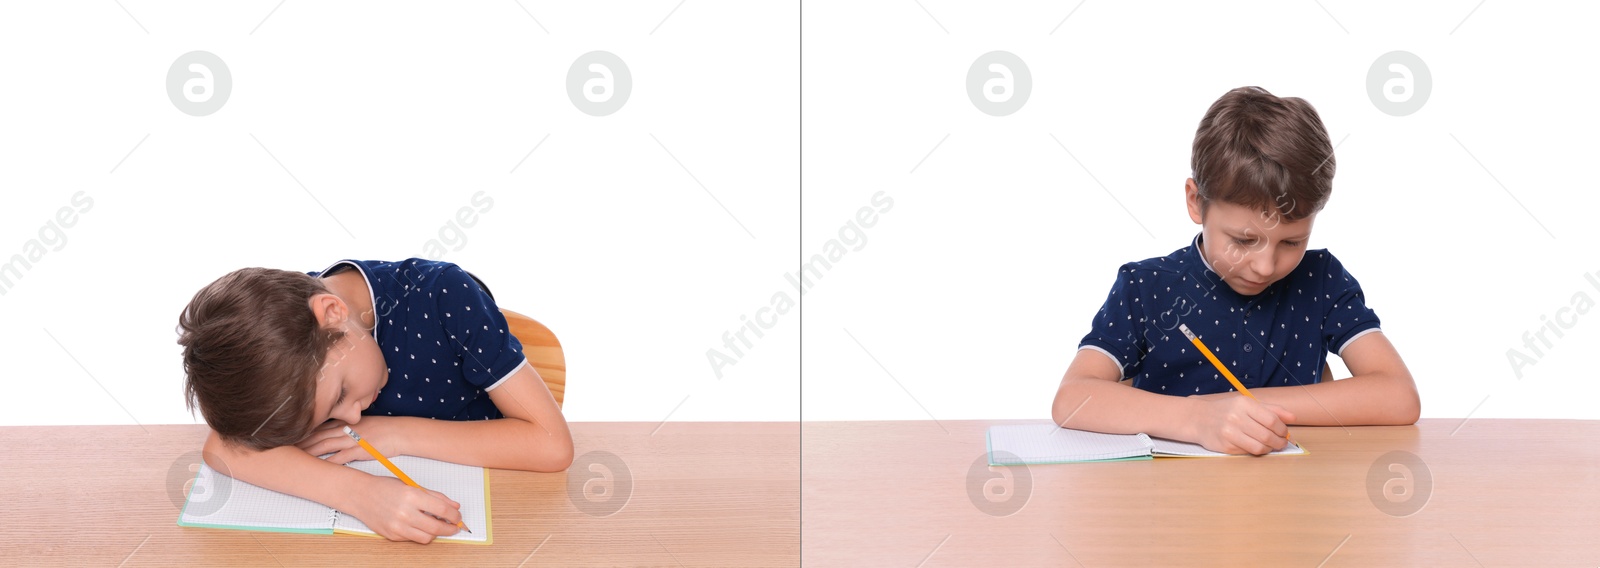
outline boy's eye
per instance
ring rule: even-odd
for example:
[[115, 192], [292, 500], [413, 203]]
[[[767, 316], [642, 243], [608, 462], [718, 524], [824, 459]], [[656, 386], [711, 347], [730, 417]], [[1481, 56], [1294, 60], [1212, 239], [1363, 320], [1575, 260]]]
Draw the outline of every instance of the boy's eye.
[[346, 389], [342, 386], [340, 392], [334, 404], [336, 405], [342, 402], [346, 395]]
[[[1237, 237], [1233, 237], [1233, 240], [1237, 245], [1245, 247], [1252, 247], [1259, 243], [1257, 239], [1242, 239]], [[1292, 240], [1286, 240], [1281, 242], [1286, 246], [1296, 247], [1301, 245], [1304, 241]]]

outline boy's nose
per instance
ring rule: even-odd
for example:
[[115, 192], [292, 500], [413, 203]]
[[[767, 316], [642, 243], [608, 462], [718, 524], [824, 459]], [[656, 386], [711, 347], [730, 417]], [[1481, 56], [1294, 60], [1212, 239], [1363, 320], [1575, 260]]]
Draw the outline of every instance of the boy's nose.
[[1264, 251], [1261, 253], [1256, 254], [1250, 263], [1251, 268], [1256, 274], [1257, 280], [1264, 281], [1268, 280], [1274, 272], [1275, 264], [1273, 256], [1270, 251]]
[[352, 425], [358, 423], [361, 417], [360, 412], [355, 410], [352, 406], [345, 406], [333, 417], [343, 421], [347, 424]]

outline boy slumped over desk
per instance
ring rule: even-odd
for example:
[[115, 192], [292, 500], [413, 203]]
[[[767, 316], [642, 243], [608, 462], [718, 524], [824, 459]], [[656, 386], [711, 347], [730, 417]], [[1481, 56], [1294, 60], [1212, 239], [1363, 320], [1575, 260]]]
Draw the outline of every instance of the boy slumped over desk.
[[493, 299], [477, 279], [454, 264], [412, 258], [398, 262], [341, 260], [317, 274], [249, 267], [228, 274], [199, 291], [179, 317], [188, 404], [198, 407], [211, 429], [203, 450], [207, 464], [235, 479], [304, 498], [350, 513], [386, 539], [424, 542], [456, 533], [460, 505], [442, 494], [405, 485], [395, 478], [371, 475], [340, 464], [372, 457], [341, 430], [348, 423], [385, 456], [412, 455], [469, 465], [536, 471], [561, 471], [572, 462], [573, 448], [568, 426], [551, 392], [527, 360]]
[[[1408, 425], [1417, 421], [1421, 405], [1412, 377], [1395, 348], [1382, 332], [1358, 282], [1327, 249], [1307, 250], [1316, 216], [1329, 199], [1335, 167], [1332, 144], [1316, 111], [1303, 99], [1277, 97], [1258, 87], [1233, 89], [1214, 103], [1201, 120], [1192, 148], [1192, 176], [1184, 185], [1188, 215], [1202, 229], [1189, 245], [1164, 256], [1124, 264], [1062, 380], [1051, 409], [1054, 421], [1063, 427], [1116, 434], [1140, 433], [1196, 443], [1217, 452], [1263, 454], [1286, 446], [1287, 425]], [[1256, 398], [1242, 396], [1178, 327], [1189, 328]], [[1326, 363], [1327, 352], [1339, 355], [1353, 376], [1335, 382]]]

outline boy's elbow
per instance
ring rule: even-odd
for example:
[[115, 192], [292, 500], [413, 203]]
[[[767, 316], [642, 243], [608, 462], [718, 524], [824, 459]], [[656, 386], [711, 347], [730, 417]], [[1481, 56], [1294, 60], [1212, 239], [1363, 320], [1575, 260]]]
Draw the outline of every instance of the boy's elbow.
[[203, 445], [202, 452], [202, 459], [205, 464], [213, 469], [219, 469], [222, 465], [222, 460], [219, 453], [222, 449], [220, 439], [213, 430], [207, 437]]
[[1410, 375], [1406, 372], [1403, 383], [1409, 388], [1401, 389], [1402, 394], [1398, 397], [1400, 401], [1396, 410], [1396, 418], [1395, 425], [1413, 425], [1419, 420], [1421, 407], [1420, 396]]
[[1065, 379], [1053, 399], [1051, 407], [1051, 415], [1053, 423], [1059, 426], [1064, 425], [1078, 405], [1080, 397], [1075, 395], [1077, 390], [1073, 381]]
[[553, 439], [538, 447], [534, 448], [535, 460], [533, 471], [542, 472], [558, 472], [567, 470], [571, 465], [574, 459], [574, 449], [570, 434], [552, 436]]
[[1420, 418], [1420, 399], [1418, 394], [1413, 390], [1407, 400], [1407, 404], [1403, 405], [1401, 413], [1402, 425], [1414, 425]]
[[574, 448], [570, 436], [563, 438], [563, 443], [559, 444], [550, 461], [551, 472], [564, 471], [568, 469], [574, 460]]
[[1052, 404], [1051, 412], [1052, 422], [1058, 426], [1064, 424], [1068, 414], [1062, 411], [1060, 403], [1060, 396], [1058, 395], [1056, 400]]
[[234, 475], [227, 462], [227, 458], [239, 455], [241, 451], [249, 451], [227, 443], [214, 431], [210, 431], [202, 447], [202, 460], [210, 468], [230, 476]]

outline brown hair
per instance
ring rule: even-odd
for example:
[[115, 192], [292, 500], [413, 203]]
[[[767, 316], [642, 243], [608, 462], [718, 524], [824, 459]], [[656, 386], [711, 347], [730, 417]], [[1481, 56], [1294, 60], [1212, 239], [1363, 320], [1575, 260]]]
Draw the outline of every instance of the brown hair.
[[1193, 144], [1191, 164], [1203, 211], [1210, 200], [1218, 200], [1267, 212], [1275, 212], [1290, 221], [1306, 218], [1320, 211], [1328, 200], [1335, 169], [1333, 148], [1319, 115], [1309, 103], [1299, 97], [1280, 98], [1259, 87], [1241, 87], [1229, 91], [1212, 104], [1200, 122]]
[[315, 294], [330, 293], [322, 281], [303, 273], [263, 268], [244, 268], [228, 274], [198, 291], [179, 317], [179, 344], [183, 346], [186, 402], [191, 412], [198, 406], [206, 422], [224, 441], [259, 450], [294, 444], [305, 438], [315, 426], [312, 422], [317, 379], [330, 348], [345, 335], [343, 331], [320, 328], [308, 301]]

